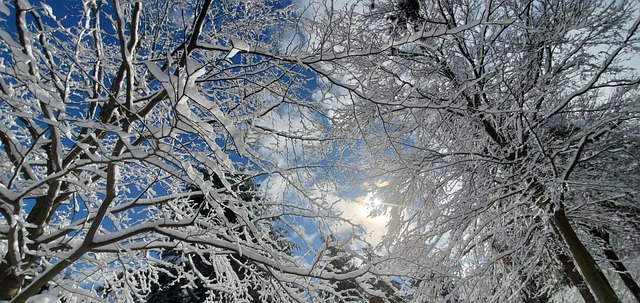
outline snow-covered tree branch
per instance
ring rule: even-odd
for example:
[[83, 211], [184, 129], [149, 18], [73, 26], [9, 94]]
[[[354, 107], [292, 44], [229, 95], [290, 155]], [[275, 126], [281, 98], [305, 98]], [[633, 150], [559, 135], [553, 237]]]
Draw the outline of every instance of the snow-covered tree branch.
[[[320, 115], [323, 109], [308, 101], [311, 74], [286, 47], [288, 31], [299, 20], [291, 4], [269, 1], [79, 1], [57, 5], [20, 0], [1, 4], [0, 89], [0, 160], [3, 172], [0, 178], [0, 241], [3, 251], [0, 266], [0, 300], [23, 302], [46, 289], [79, 301], [142, 301], [158, 282], [158, 272], [163, 270], [209, 287], [207, 300], [307, 302], [312, 293], [330, 288], [335, 281], [367, 276], [369, 264], [347, 272], [313, 266], [292, 251], [297, 247], [324, 263], [326, 248], [306, 239], [305, 228], [293, 224], [302, 219], [315, 229], [341, 220], [328, 203], [306, 192], [307, 200], [269, 197], [256, 187], [269, 174], [277, 175], [290, 187], [301, 192], [305, 190], [304, 175], [322, 170], [319, 157], [287, 154], [291, 146], [322, 143], [325, 123], [308, 118]], [[215, 274], [198, 274], [161, 258], [167, 249], [192, 259], [215, 265]], [[299, 115], [297, 124], [275, 123], [273, 118], [282, 115]], [[239, 265], [256, 274], [240, 273]], [[297, 132], [310, 136], [302, 142]]]
[[[334, 107], [332, 135], [362, 154], [362, 161], [347, 160], [357, 171], [389, 181], [389, 186], [378, 189], [385, 210], [392, 217], [385, 245], [391, 260], [393, 255], [402, 268], [412, 268], [414, 298], [477, 302], [508, 302], [546, 300], [560, 291], [568, 278], [586, 301], [615, 302], [639, 297], [633, 277], [638, 279], [637, 250], [638, 214], [638, 86], [640, 79], [633, 65], [638, 63], [639, 19], [637, 4], [631, 1], [453, 1], [402, 0], [394, 1], [372, 1], [371, 6], [355, 6], [346, 11], [326, 11], [325, 16], [341, 22], [314, 22], [314, 33], [331, 32], [335, 35], [317, 35], [316, 56], [302, 59], [325, 79]], [[618, 273], [616, 259], [607, 249], [624, 251], [635, 271]], [[596, 236], [593, 228], [609, 231], [618, 239], [616, 248]]]

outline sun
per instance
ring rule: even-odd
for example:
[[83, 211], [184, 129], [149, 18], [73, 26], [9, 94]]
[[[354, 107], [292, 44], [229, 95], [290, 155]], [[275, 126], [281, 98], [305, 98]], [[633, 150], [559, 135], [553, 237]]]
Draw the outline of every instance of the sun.
[[375, 216], [370, 213], [375, 210], [380, 208], [384, 201], [378, 197], [373, 193], [367, 193], [367, 194], [357, 199], [358, 204], [357, 211], [357, 217], [359, 217], [359, 221], [364, 225], [379, 224], [388, 221], [389, 217], [385, 214]]
[[[379, 210], [384, 205], [391, 205], [375, 193], [373, 189], [365, 185], [364, 193], [360, 196], [350, 199], [340, 199], [340, 202], [336, 204], [336, 208], [341, 212], [341, 217], [362, 228], [364, 234], [362, 239], [373, 245], [379, 244], [388, 231], [387, 225], [390, 223], [391, 215], [385, 212], [374, 212], [378, 215], [371, 215], [375, 210]], [[381, 187], [376, 184], [375, 187]]]

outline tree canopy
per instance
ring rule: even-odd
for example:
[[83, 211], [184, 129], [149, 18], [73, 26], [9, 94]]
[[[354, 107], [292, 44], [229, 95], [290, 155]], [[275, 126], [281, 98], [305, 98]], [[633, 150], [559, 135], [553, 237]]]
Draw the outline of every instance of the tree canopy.
[[[335, 110], [336, 121], [331, 136], [354, 138], [352, 145], [368, 155], [357, 167], [366, 169], [370, 176], [383, 176], [390, 184], [379, 191], [389, 203], [385, 210], [392, 214], [386, 244], [419, 284], [425, 301], [436, 297], [431, 291], [443, 284], [431, 274], [454, 281], [452, 294], [464, 301], [485, 302], [531, 301], [557, 292], [565, 274], [580, 288], [585, 301], [618, 302], [622, 296], [640, 298], [628, 271], [609, 267], [621, 260], [606, 249], [627, 251], [629, 260], [636, 262], [638, 215], [638, 75], [629, 58], [638, 56], [638, 6], [631, 2], [567, 1], [376, 1], [374, 9], [332, 17], [349, 21], [331, 29], [349, 38], [348, 42], [330, 38], [320, 41], [329, 59], [316, 64], [317, 71], [332, 79], [336, 100], [345, 106]], [[593, 232], [595, 227], [619, 236], [619, 247], [614, 248]], [[616, 272], [626, 275], [616, 294], [613, 285], [619, 282]]]
[[[640, 159], [639, 39], [640, 7], [633, 1], [565, 0], [462, 1], [451, 0], [299, 1], [254, 0], [134, 1], [85, 0], [62, 4], [44, 1], [16, 0], [0, 3], [0, 250], [0, 300], [25, 303], [45, 294], [64, 300], [146, 302], [172, 292], [165, 300], [193, 299], [199, 302], [380, 302], [546, 302], [563, 299], [590, 302], [639, 301]], [[368, 200], [372, 218], [384, 218], [386, 235], [372, 244], [366, 220], [354, 221], [355, 206]]]

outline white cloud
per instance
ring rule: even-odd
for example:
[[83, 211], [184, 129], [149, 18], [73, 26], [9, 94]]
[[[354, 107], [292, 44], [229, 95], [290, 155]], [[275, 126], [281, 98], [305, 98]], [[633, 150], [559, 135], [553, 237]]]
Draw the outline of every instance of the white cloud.
[[301, 51], [303, 47], [305, 47], [304, 43], [305, 41], [304, 35], [295, 28], [286, 28], [283, 34], [278, 43], [279, 51], [282, 54], [286, 54], [288, 55], [295, 54]]
[[[370, 216], [372, 209], [382, 203], [379, 199], [370, 193], [366, 195], [358, 197], [354, 200], [348, 199], [339, 199], [334, 205], [335, 210], [341, 213], [341, 217], [356, 225], [360, 226], [365, 232], [364, 240], [375, 246], [382, 241], [382, 238], [387, 234], [387, 224], [390, 218], [390, 216], [386, 214], [375, 216]], [[341, 233], [350, 232], [351, 230], [349, 226], [341, 225]]]
[[319, 0], [300, 0], [298, 1], [294, 1], [294, 3], [298, 9], [302, 12], [304, 17], [311, 18], [317, 18], [323, 16], [326, 11], [330, 9], [342, 11], [347, 11], [352, 10], [355, 12], [363, 12], [371, 5], [371, 1], [353, 0], [335, 0], [331, 1]]

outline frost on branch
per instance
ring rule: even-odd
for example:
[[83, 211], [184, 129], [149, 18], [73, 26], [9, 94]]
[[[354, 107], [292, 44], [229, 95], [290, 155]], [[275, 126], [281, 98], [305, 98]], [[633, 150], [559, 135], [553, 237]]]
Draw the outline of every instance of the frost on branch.
[[[325, 33], [321, 27], [334, 35], [317, 34], [319, 56], [304, 59], [327, 81], [326, 95], [334, 102], [331, 138], [348, 138], [342, 148], [360, 155], [336, 163], [343, 171], [357, 172], [359, 179], [389, 179], [389, 186], [376, 190], [391, 218], [388, 235], [381, 245], [391, 261], [388, 269], [399, 274], [404, 269], [404, 283], [417, 301], [468, 302], [543, 302], [572, 288], [586, 302], [612, 302], [640, 300], [637, 233], [640, 228], [638, 162], [639, 121], [637, 60], [639, 29], [638, 6], [631, 1], [454, 1], [405, 0], [399, 1], [376, 1], [371, 10], [343, 12], [326, 10], [332, 21], [317, 22], [312, 32]], [[616, 235], [617, 242], [611, 243], [598, 236], [601, 229]]]
[[[341, 272], [309, 263], [309, 257], [324, 265], [327, 258], [316, 242], [309, 242], [297, 222], [320, 227], [337, 218], [321, 199], [274, 198], [265, 194], [257, 185], [273, 174], [282, 178], [284, 186], [304, 191], [310, 167], [320, 161], [319, 153], [293, 157], [289, 152], [301, 142], [288, 124], [270, 125], [265, 120], [289, 111], [298, 115], [296, 132], [316, 133], [327, 124], [309, 119], [325, 109], [304, 100], [309, 93], [309, 77], [299, 62], [284, 59], [280, 45], [284, 29], [295, 23], [293, 7], [268, 1], [204, 1], [195, 6], [175, 1], [78, 1], [59, 6], [18, 1], [1, 3], [0, 58], [0, 234], [2, 251], [0, 300], [15, 302], [62, 297], [59, 300], [136, 302], [145, 300], [161, 287], [176, 287], [176, 293], [217, 302], [308, 301], [310, 295], [325, 291], [327, 300], [342, 301], [341, 295], [329, 291], [337, 281], [367, 277], [369, 265]], [[244, 54], [225, 61], [224, 57], [236, 48]], [[314, 139], [303, 142], [305, 146], [320, 144]], [[233, 41], [232, 46], [219, 46], [224, 41]], [[305, 258], [293, 253], [305, 250]]]

